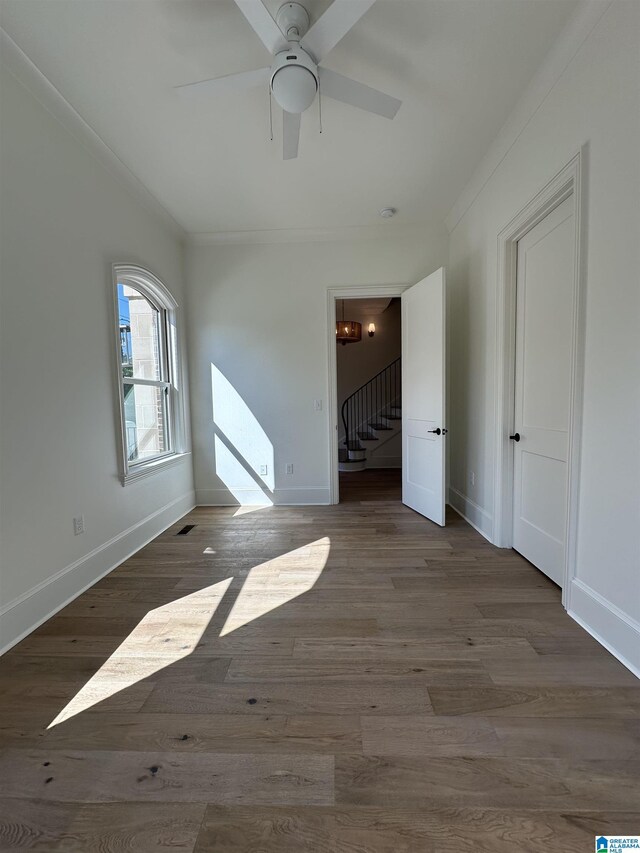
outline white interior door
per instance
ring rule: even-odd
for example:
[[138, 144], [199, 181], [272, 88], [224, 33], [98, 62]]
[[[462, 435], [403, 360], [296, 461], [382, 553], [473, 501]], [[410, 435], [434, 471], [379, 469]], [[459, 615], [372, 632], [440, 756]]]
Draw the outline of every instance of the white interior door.
[[513, 547], [562, 587], [564, 574], [567, 519], [568, 461], [571, 385], [571, 360], [573, 327], [575, 250], [574, 201], [571, 195], [517, 242], [516, 367], [514, 451], [514, 480]]
[[445, 269], [441, 268], [404, 292], [402, 298], [402, 500], [408, 506], [441, 526], [445, 523]]

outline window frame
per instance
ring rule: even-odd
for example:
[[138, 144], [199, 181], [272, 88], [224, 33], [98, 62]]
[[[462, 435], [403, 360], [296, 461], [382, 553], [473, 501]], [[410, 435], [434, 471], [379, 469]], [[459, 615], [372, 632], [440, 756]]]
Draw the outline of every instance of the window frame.
[[[188, 455], [185, 441], [184, 396], [182, 392], [182, 366], [177, 325], [177, 314], [178, 304], [161, 280], [147, 269], [136, 265], [115, 263], [112, 266], [112, 291], [114, 311], [115, 355], [115, 376], [117, 389], [119, 434], [118, 451], [120, 466], [120, 478], [123, 486], [172, 465]], [[158, 312], [159, 344], [160, 379], [154, 380], [123, 376], [118, 284], [127, 284], [141, 293]], [[165, 388], [166, 431], [168, 450], [138, 461], [129, 461], [128, 452], [124, 389], [126, 385], [135, 385]]]

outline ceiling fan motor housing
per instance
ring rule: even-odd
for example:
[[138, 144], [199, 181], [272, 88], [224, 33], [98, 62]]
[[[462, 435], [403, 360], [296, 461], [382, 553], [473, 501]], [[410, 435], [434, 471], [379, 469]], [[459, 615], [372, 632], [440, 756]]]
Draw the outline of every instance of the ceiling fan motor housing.
[[296, 2], [285, 2], [278, 10], [275, 19], [278, 26], [285, 36], [288, 41], [298, 41], [305, 35], [309, 28], [310, 20], [307, 10], [300, 4]]
[[297, 41], [290, 41], [287, 49], [276, 54], [271, 70], [271, 90], [276, 101], [287, 112], [298, 114], [303, 112], [314, 102], [318, 87], [318, 70], [316, 64], [308, 53], [302, 49]]

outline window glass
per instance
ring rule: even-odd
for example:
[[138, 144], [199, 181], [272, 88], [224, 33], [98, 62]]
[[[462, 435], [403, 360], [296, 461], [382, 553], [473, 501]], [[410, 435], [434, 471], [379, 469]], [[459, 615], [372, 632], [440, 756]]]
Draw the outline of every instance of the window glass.
[[165, 453], [169, 450], [168, 433], [167, 389], [152, 385], [131, 384], [124, 381], [124, 405], [127, 457], [130, 464]]
[[136, 378], [159, 381], [162, 377], [162, 361], [160, 312], [141, 292], [126, 284], [118, 283], [118, 302], [121, 344], [122, 378]]

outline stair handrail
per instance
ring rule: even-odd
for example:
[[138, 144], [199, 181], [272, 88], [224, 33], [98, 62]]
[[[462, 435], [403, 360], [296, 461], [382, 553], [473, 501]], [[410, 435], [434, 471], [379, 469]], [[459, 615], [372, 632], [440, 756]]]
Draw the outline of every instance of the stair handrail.
[[[394, 368], [398, 365], [398, 370], [392, 374], [400, 379], [399, 368], [401, 361], [401, 355], [387, 365], [381, 370], [358, 388], [344, 400], [341, 409], [341, 416], [345, 431], [345, 440], [348, 446], [351, 440], [349, 419], [348, 415], [350, 407], [350, 403], [354, 398], [374, 383], [387, 372], [391, 376]], [[394, 401], [398, 400], [399, 395], [397, 392], [391, 399], [382, 399], [382, 410], [386, 407], [391, 406]], [[374, 414], [379, 414], [379, 409], [375, 412], [371, 412], [367, 413], [365, 420], [367, 420]], [[357, 432], [361, 421], [358, 421], [353, 429]], [[393, 390], [398, 391], [397, 385]]]

